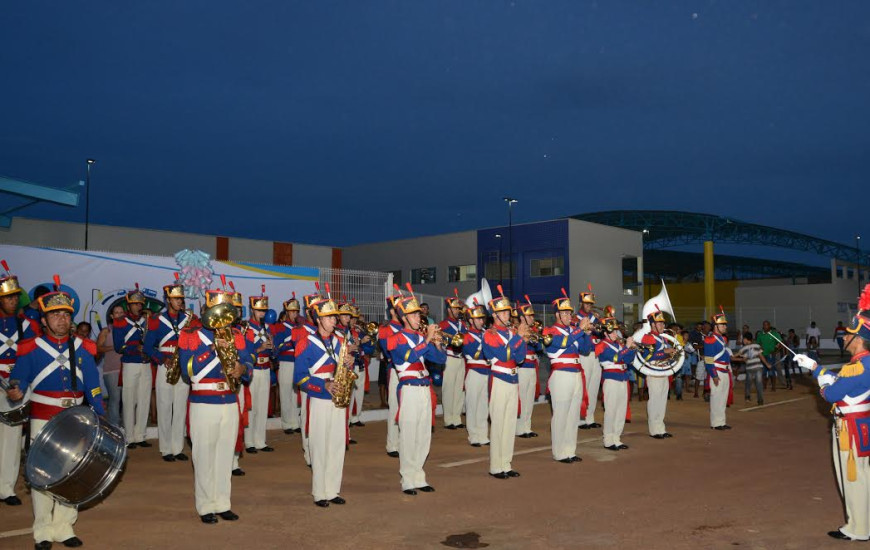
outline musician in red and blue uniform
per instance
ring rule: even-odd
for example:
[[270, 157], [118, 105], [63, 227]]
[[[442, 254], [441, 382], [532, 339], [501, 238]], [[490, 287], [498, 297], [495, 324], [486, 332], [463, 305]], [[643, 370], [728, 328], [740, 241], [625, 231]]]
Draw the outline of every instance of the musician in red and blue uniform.
[[[539, 435], [531, 429], [531, 423], [534, 404], [537, 396], [538, 378], [538, 369], [539, 365], [538, 354], [544, 351], [543, 343], [539, 339], [535, 342], [527, 342], [527, 349], [524, 362], [520, 364], [518, 374], [519, 380], [518, 387], [521, 413], [517, 422], [516, 435], [521, 438], [531, 438]], [[526, 294], [524, 303], [517, 302], [515, 310], [518, 315], [519, 323], [527, 325], [532, 333], [536, 332], [533, 306]]]
[[489, 363], [483, 352], [482, 346], [487, 315], [485, 307], [475, 301], [474, 306], [468, 309], [468, 327], [463, 340], [462, 352], [464, 356], [466, 373], [465, 384], [466, 408], [466, 422], [468, 433], [468, 441], [474, 448], [489, 444], [488, 421], [488, 394], [490, 371]]
[[401, 297], [399, 293], [386, 297], [387, 310], [391, 320], [379, 327], [377, 338], [379, 347], [382, 353], [382, 361], [379, 376], [379, 385], [382, 381], [386, 384], [388, 409], [386, 448], [387, 455], [394, 458], [399, 457], [399, 430], [397, 422], [398, 403], [397, 396], [398, 379], [393, 364], [391, 354], [387, 347], [387, 341], [390, 336], [402, 330], [403, 326], [399, 320], [396, 311], [396, 304]]
[[[14, 387], [6, 395], [12, 401], [21, 400], [25, 394], [30, 394], [30, 436], [35, 437], [53, 417], [65, 409], [88, 402], [97, 414], [104, 415], [99, 375], [95, 362], [96, 345], [93, 341], [70, 337], [74, 302], [68, 293], [56, 290], [39, 298], [38, 303], [42, 315], [43, 335], [35, 338], [19, 342], [16, 363], [10, 376]], [[82, 546], [82, 541], [76, 537], [72, 528], [77, 518], [77, 508], [56, 501], [41, 491], [31, 491], [34, 514], [33, 534], [37, 549], [51, 548], [52, 541], [61, 542], [68, 547]], [[55, 275], [56, 289], [60, 288], [59, 278]]]
[[718, 430], [731, 430], [730, 426], [726, 424], [726, 407], [732, 400], [732, 390], [733, 382], [731, 366], [731, 360], [732, 350], [728, 347], [727, 332], [728, 323], [724, 311], [712, 316], [713, 330], [704, 340], [704, 356], [707, 378], [710, 385], [710, 420], [712, 428]]
[[266, 422], [268, 415], [268, 408], [274, 347], [269, 324], [265, 322], [264, 317], [269, 308], [268, 296], [265, 295], [265, 285], [263, 285], [261, 296], [249, 296], [249, 302], [251, 313], [245, 333], [245, 337], [249, 344], [254, 346], [256, 354], [253, 375], [250, 385], [251, 405], [248, 425], [244, 431], [246, 453], [255, 454], [260, 451], [271, 452], [275, 449], [266, 444]]
[[[457, 348], [447, 345], [446, 349], [447, 359], [444, 367], [441, 393], [444, 427], [450, 429], [465, 428], [461, 416], [464, 400], [464, 379], [465, 371], [462, 358], [461, 346]], [[454, 297], [444, 298], [448, 317], [439, 324], [440, 329], [446, 336], [463, 335], [467, 329], [460, 317], [462, 303], [458, 296], [458, 290], [454, 289]]]
[[630, 391], [629, 370], [637, 352], [633, 349], [634, 343], [631, 337], [624, 341], [619, 324], [612, 315], [612, 311], [607, 311], [608, 315], [601, 319], [604, 334], [594, 349], [602, 368], [603, 404], [604, 408], [603, 443], [606, 449], [616, 451], [628, 449], [621, 439], [627, 415], [628, 399]]
[[[434, 420], [434, 393], [424, 360], [442, 364], [447, 358], [442, 345], [432, 341], [439, 328], [436, 324], [428, 325], [426, 335], [420, 334], [421, 320], [421, 309], [412, 292], [411, 296], [402, 297], [396, 303], [396, 311], [403, 324], [402, 330], [389, 336], [387, 340], [387, 349], [390, 354], [398, 380], [397, 393], [398, 412], [397, 421], [399, 429], [398, 445], [402, 491], [406, 494], [415, 495], [419, 492], [431, 492], [435, 489], [428, 483], [423, 468], [430, 450], [432, 427]], [[409, 284], [408, 291], [413, 292]]]
[[582, 317], [577, 326], [572, 326], [573, 306], [563, 288], [563, 296], [554, 300], [553, 305], [556, 315], [556, 323], [545, 330], [544, 334], [552, 338], [546, 349], [551, 365], [551, 372], [548, 385], [552, 408], [551, 428], [552, 452], [554, 460], [568, 464], [582, 460], [576, 456], [578, 435], [577, 420], [582, 417], [583, 405], [586, 400], [584, 369], [581, 364], [581, 356], [590, 352], [592, 345], [590, 336], [586, 331], [589, 327], [588, 317]]
[[[313, 303], [322, 299], [320, 293], [314, 293], [303, 296], [304, 308], [304, 316], [296, 327], [291, 331], [291, 337], [295, 344], [294, 354], [298, 356], [298, 348], [299, 342], [307, 339], [309, 335], [315, 335], [317, 330], [315, 312], [312, 306]], [[304, 422], [307, 417], [307, 402], [308, 396], [306, 392], [300, 390], [294, 382], [293, 386], [299, 391], [300, 399], [300, 421], [302, 425], [301, 436], [304, 460], [309, 467], [311, 466], [310, 452], [308, 436], [308, 433], [304, 426]], [[294, 366], [294, 378], [295, 376], [295, 364]]]
[[144, 351], [144, 342], [149, 319], [142, 313], [146, 302], [146, 296], [140, 291], [137, 282], [135, 290], [128, 292], [125, 297], [127, 314], [122, 318], [114, 320], [112, 333], [115, 351], [121, 355], [123, 385], [122, 390], [123, 416], [124, 429], [129, 448], [152, 446], [145, 438], [151, 400], [152, 374], [150, 359]]
[[[235, 328], [231, 328], [232, 341], [218, 338], [214, 330], [198, 325], [184, 329], [179, 336], [179, 361], [182, 379], [190, 386], [188, 414], [194, 472], [196, 509], [203, 523], [216, 524], [219, 518], [229, 521], [237, 520], [239, 516], [231, 510], [231, 481], [234, 457], [240, 437], [240, 424], [243, 411], [239, 396], [231, 390], [229, 378], [237, 380], [252, 373], [254, 353], [242, 334]], [[232, 305], [233, 293], [220, 290], [208, 290], [206, 294], [206, 308], [203, 312], [204, 319], [208, 314], [208, 309], [227, 304]], [[215, 348], [235, 346], [239, 358], [229, 374], [225, 371]]]
[[836, 530], [827, 533], [834, 539], [866, 541], [870, 540], [870, 285], [866, 285], [859, 299], [857, 311], [846, 330], [845, 349], [852, 357], [838, 372], [831, 372], [806, 355], [800, 353], [794, 357], [796, 364], [803, 368], [810, 370], [819, 383], [821, 396], [833, 406], [834, 422], [832, 427], [833, 441], [832, 452], [837, 482], [844, 501], [847, 523]]
[[[673, 437], [666, 429], [664, 420], [665, 416], [670, 382], [668, 376], [654, 376], [647, 373], [646, 380], [649, 397], [647, 404], [648, 427], [650, 438], [663, 439]], [[672, 345], [662, 337], [666, 326], [664, 314], [660, 311], [655, 311], [646, 317], [650, 325], [650, 330], [642, 337], [641, 342], [647, 350], [644, 355], [648, 361], [658, 361], [666, 359], [675, 351]]]
[[293, 331], [297, 326], [300, 309], [300, 304], [294, 292], [289, 300], [283, 303], [285, 315], [284, 321], [271, 325], [272, 340], [279, 365], [278, 370], [279, 397], [280, 403], [282, 428], [285, 434], [300, 433], [299, 393], [293, 382], [295, 366], [295, 342], [292, 337]]
[[170, 384], [166, 377], [166, 369], [176, 350], [179, 332], [196, 319], [193, 315], [185, 311], [184, 286], [177, 283], [163, 286], [167, 309], [158, 315], [152, 315], [149, 319], [147, 332], [144, 345], [145, 352], [158, 366], [155, 382], [158, 426], [158, 446], [164, 461], [187, 461], [188, 457], [182, 452], [184, 448], [184, 436], [187, 414], [187, 404], [189, 388], [186, 384]]
[[527, 350], [525, 338], [529, 335], [528, 325], [520, 325], [517, 331], [510, 328], [511, 304], [498, 285], [501, 295], [491, 300], [488, 305], [494, 319], [494, 325], [485, 332], [483, 342], [483, 354], [490, 362], [490, 379], [489, 414], [491, 422], [490, 431], [490, 459], [489, 472], [491, 476], [502, 479], [521, 475], [510, 467], [513, 455], [517, 419], [519, 412], [518, 379], [518, 364], [524, 360]]
[[[0, 279], [0, 378], [8, 381], [16, 361], [18, 345], [21, 341], [35, 337], [39, 334], [34, 330], [37, 324], [18, 312], [19, 297], [22, 290], [19, 285], [17, 277], [10, 273], [4, 260], [3, 265], [6, 270], [6, 275]], [[21, 505], [21, 501], [15, 494], [15, 485], [19, 476], [21, 452], [22, 425], [12, 426], [0, 422], [0, 501], [12, 506]], [[7, 403], [6, 411], [14, 408], [15, 404]], [[0, 399], [5, 400], [5, 395], [0, 392]]]
[[[343, 505], [347, 501], [340, 496], [347, 434], [347, 409], [337, 407], [332, 400], [334, 376], [340, 354], [343, 338], [335, 334], [338, 312], [337, 306], [333, 300], [327, 298], [312, 301], [308, 308], [309, 314], [317, 324], [316, 331], [297, 342], [294, 382], [308, 396], [304, 429], [307, 433], [312, 473], [312, 493], [315, 505], [326, 508], [331, 504]], [[352, 367], [353, 358], [350, 353], [344, 357], [346, 367]]]
[[350, 329], [353, 335], [353, 340], [357, 346], [353, 353], [354, 357], [354, 371], [357, 375], [349, 411], [349, 427], [364, 427], [361, 417], [366, 387], [368, 359], [374, 351], [374, 343], [369, 335], [361, 331], [358, 325], [360, 316], [359, 308], [352, 302], [350, 306]]
[[[586, 412], [579, 424], [580, 429], [600, 428], [602, 426], [594, 420], [601, 381], [601, 366], [595, 354], [591, 350], [586, 353], [581, 353], [580, 360], [584, 372], [587, 398]], [[589, 328], [600, 322], [593, 310], [596, 300], [590, 283], [587, 292], [579, 292], [580, 306], [577, 312], [577, 323], [587, 320]], [[594, 331], [591, 333], [593, 346], [597, 343], [598, 335]]]

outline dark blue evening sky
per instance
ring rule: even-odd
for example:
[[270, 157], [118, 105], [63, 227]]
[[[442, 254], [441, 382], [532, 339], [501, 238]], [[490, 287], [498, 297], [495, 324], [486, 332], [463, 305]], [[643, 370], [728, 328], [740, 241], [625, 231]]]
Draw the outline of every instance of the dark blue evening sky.
[[[6, 6], [0, 19], [0, 99], [0, 174], [59, 187], [84, 179], [86, 157], [99, 159], [92, 173], [91, 222], [334, 245], [343, 245], [506, 224], [505, 194], [519, 199], [513, 220], [527, 222], [598, 210], [654, 208], [701, 211], [794, 230], [848, 243], [865, 227], [870, 87], [870, 2], [397, 1], [158, 1], [16, 2]], [[45, 205], [21, 211], [26, 216], [83, 221], [84, 210]], [[16, 204], [5, 195], [0, 206]]]

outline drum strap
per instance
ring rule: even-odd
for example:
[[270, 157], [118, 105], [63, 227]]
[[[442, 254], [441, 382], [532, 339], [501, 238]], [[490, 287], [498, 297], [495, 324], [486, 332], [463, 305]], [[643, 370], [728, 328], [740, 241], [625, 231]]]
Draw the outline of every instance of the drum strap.
[[70, 366], [71, 382], [72, 391], [75, 392], [77, 391], [77, 374], [76, 370], [77, 368], [75, 354], [75, 342], [74, 338], [70, 338], [68, 351], [69, 353]]

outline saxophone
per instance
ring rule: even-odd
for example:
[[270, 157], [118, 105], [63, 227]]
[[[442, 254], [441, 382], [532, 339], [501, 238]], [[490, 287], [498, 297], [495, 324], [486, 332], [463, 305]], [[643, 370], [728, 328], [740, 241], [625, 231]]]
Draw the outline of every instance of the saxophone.
[[202, 325], [214, 331], [216, 339], [222, 339], [230, 344], [225, 347], [214, 345], [215, 352], [221, 364], [229, 389], [236, 394], [240, 388], [240, 381], [231, 375], [239, 359], [238, 350], [235, 345], [234, 335], [232, 329], [232, 324], [237, 320], [238, 314], [237, 310], [231, 304], [219, 304], [202, 311]]
[[[169, 362], [166, 366], [166, 382], [174, 386], [180, 379], [179, 350], [177, 343], [175, 348], [169, 359]], [[178, 334], [189, 325], [193, 318], [193, 312], [190, 308], [185, 311], [187, 316], [183, 323], [178, 328]]]
[[350, 330], [348, 330], [345, 337], [342, 341], [337, 360], [337, 364], [334, 375], [333, 384], [333, 392], [332, 401], [337, 408], [347, 408], [350, 403], [352, 395], [354, 383], [358, 376], [354, 371], [345, 366], [345, 359], [348, 354], [348, 347], [351, 336]]

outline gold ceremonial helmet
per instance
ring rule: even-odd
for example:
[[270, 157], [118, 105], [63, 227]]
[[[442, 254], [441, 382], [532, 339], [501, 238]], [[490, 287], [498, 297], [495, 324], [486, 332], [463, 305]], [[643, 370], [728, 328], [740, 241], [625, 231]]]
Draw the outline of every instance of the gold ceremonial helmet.
[[67, 311], [72, 315], [74, 312], [74, 300], [68, 293], [61, 291], [55, 291], [42, 296], [37, 300], [40, 310], [44, 314], [53, 311]]
[[517, 309], [521, 315], [534, 316], [535, 312], [533, 306], [529, 303], [523, 303], [517, 302]]
[[0, 296], [5, 296], [20, 293], [22, 290], [19, 284], [17, 277], [13, 275], [9, 275], [0, 279]]
[[558, 311], [567, 311], [573, 313], [574, 309], [568, 297], [563, 296], [555, 299], [552, 302], [553, 307]]
[[354, 311], [354, 307], [350, 303], [346, 302], [342, 302], [338, 307], [339, 315], [348, 315], [353, 316]]
[[415, 296], [410, 296], [408, 297], [402, 297], [397, 301], [395, 302], [397, 311], [404, 315], [406, 315], [415, 312], [420, 312], [421, 308]]
[[479, 304], [475, 304], [474, 308], [468, 308], [467, 313], [470, 318], [479, 318], [486, 319], [487, 315], [486, 311], [483, 305]]
[[231, 292], [232, 296], [231, 301], [232, 301], [232, 305], [236, 307], [241, 309], [243, 306], [243, 297], [241, 293], [239, 292]]
[[179, 284], [171, 284], [163, 287], [164, 292], [167, 298], [185, 298], [183, 285]]
[[222, 290], [207, 290], [205, 294], [206, 302], [206, 308], [210, 308], [222, 304], [228, 304], [234, 306], [236, 305], [234, 297], [239, 293]]
[[448, 308], [455, 308], [462, 309], [462, 301], [457, 297], [449, 297], [445, 298], [445, 302]]
[[615, 317], [609, 316], [602, 319], [601, 322], [606, 332], [608, 333], [619, 329], [619, 323]]
[[[712, 320], [714, 324], [728, 324], [727, 318], [724, 312], [720, 312], [720, 313], [715, 314], [712, 316]], [[664, 320], [662, 317], [662, 321]]]
[[300, 311], [300, 304], [298, 300], [295, 296], [295, 292], [293, 292], [291, 298], [283, 303], [284, 310], [289, 312], [290, 311]]
[[511, 311], [512, 309], [510, 301], [506, 297], [502, 296], [498, 296], [489, 301], [489, 308], [493, 313], [497, 313], [503, 311]]
[[353, 311], [352, 316], [354, 318], [359, 319], [361, 316], [361, 312], [359, 307], [357, 306], [352, 306]]
[[[663, 312], [659, 311], [655, 311], [648, 315], [648, 319], [650, 323], [659, 322], [666, 322], [666, 320]], [[723, 316], [724, 319], [724, 313]]]
[[580, 301], [583, 303], [587, 303], [596, 304], [596, 299], [595, 295], [591, 292], [580, 292]]
[[333, 300], [324, 298], [310, 303], [308, 307], [312, 309], [317, 317], [335, 316], [339, 314], [338, 308], [336, 304]]
[[127, 304], [132, 304], [137, 303], [145, 305], [146, 301], [146, 297], [140, 290], [137, 282], [134, 290], [127, 292], [125, 299], [126, 299]]

